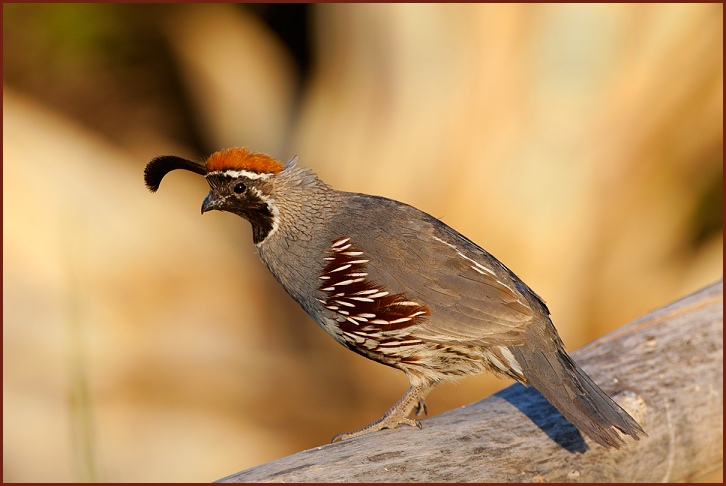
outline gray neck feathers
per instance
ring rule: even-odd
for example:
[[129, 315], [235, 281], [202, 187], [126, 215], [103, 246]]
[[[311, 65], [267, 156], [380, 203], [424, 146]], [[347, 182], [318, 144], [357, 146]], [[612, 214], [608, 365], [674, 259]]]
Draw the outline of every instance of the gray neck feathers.
[[303, 297], [315, 294], [319, 282], [318, 276], [325, 264], [323, 250], [329, 247], [333, 232], [330, 226], [343, 202], [344, 194], [334, 190], [319, 179], [312, 170], [293, 164], [270, 180], [273, 185], [274, 203], [278, 220], [278, 228], [274, 233], [257, 245], [260, 257], [287, 291], [307, 310], [310, 304]]
[[339, 193], [320, 180], [312, 170], [298, 166], [293, 162], [272, 180], [275, 199], [274, 204], [279, 212], [279, 236], [295, 239], [306, 240], [312, 239], [316, 232], [319, 232], [331, 216], [330, 212], [336, 209], [336, 203]]

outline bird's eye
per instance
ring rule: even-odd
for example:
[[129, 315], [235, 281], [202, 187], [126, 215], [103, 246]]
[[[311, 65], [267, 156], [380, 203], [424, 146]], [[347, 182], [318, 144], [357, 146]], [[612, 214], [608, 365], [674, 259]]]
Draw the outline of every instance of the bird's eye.
[[246, 189], [246, 185], [243, 183], [237, 183], [234, 187], [234, 189], [233, 189], [236, 194], [242, 194]]

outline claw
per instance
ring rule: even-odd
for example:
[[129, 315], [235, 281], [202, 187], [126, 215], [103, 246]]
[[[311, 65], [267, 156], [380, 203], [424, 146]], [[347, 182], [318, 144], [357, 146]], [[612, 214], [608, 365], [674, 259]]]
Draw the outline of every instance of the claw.
[[427, 405], [424, 400], [423, 398], [419, 398], [418, 401], [413, 410], [416, 416], [427, 415]]
[[422, 429], [422, 424], [417, 420], [407, 417], [413, 410], [417, 416], [423, 414], [427, 414], [427, 407], [424, 399], [426, 395], [433, 387], [433, 383], [425, 383], [420, 385], [412, 386], [409, 389], [399, 401], [384, 414], [382, 418], [362, 428], [352, 432], [340, 433], [334, 436], [330, 443], [338, 441], [360, 436], [375, 432], [385, 428], [395, 428], [402, 423]]

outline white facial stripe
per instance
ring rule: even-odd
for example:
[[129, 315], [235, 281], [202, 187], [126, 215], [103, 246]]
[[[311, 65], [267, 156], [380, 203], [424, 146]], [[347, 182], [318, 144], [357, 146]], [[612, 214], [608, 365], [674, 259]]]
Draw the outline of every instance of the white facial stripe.
[[272, 228], [262, 241], [256, 244], [259, 246], [264, 243], [267, 239], [278, 231], [279, 227], [279, 210], [275, 204], [275, 199], [266, 196], [261, 193], [257, 188], [253, 187], [249, 187], [248, 191], [249, 190], [257, 197], [264, 202], [265, 202], [272, 216]]
[[223, 171], [216, 171], [210, 172], [206, 175], [221, 175], [230, 177], [234, 178], [241, 177], [245, 177], [251, 180], [264, 180], [268, 179], [275, 174], [269, 173], [259, 173], [243, 170], [225, 170]]

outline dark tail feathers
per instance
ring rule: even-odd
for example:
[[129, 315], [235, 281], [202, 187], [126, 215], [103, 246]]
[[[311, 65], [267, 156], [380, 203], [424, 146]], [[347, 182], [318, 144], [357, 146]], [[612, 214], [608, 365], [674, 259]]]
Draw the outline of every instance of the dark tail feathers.
[[590, 377], [578, 366], [566, 352], [554, 329], [554, 338], [546, 331], [544, 335], [528, 336], [527, 342], [522, 346], [509, 348], [522, 369], [523, 374], [529, 385], [533, 386], [575, 426], [602, 446], [618, 448], [625, 444], [615, 429], [638, 440], [638, 434], [648, 436], [639, 424], [592, 381]]

